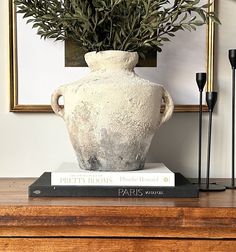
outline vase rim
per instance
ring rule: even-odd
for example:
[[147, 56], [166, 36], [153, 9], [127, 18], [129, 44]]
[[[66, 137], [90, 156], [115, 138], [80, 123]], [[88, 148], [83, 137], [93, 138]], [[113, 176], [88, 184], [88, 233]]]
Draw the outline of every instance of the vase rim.
[[85, 56], [85, 60], [90, 69], [94, 71], [99, 70], [124, 70], [133, 71], [134, 68], [138, 62], [139, 57], [137, 52], [132, 52], [117, 50], [108, 50], [104, 51], [101, 51], [97, 52], [95, 51], [86, 53]]
[[101, 51], [91, 51], [84, 54], [88, 56], [91, 55], [98, 55], [105, 54], [103, 55], [110, 54], [123, 54], [138, 55], [138, 53], [136, 51], [134, 52], [119, 50], [105, 50]]

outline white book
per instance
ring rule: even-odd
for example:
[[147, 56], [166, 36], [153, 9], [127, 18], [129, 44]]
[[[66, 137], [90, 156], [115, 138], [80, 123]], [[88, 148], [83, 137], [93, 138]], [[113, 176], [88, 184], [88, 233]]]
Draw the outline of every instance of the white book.
[[57, 171], [51, 172], [51, 185], [54, 186], [66, 185], [75, 186], [171, 186], [175, 186], [175, 174], [170, 170], [162, 163], [146, 163], [144, 169], [135, 171], [122, 171], [118, 172], [112, 171], [90, 171], [81, 169], [77, 164], [73, 163], [63, 163]]

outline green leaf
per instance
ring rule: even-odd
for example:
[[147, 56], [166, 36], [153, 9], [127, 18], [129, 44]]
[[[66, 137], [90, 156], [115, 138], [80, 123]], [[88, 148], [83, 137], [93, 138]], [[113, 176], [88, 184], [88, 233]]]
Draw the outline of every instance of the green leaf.
[[208, 11], [209, 3], [201, 5], [201, 0], [175, 0], [171, 1], [167, 0], [66, 0], [62, 1], [58, 0], [14, 0], [17, 7], [17, 13], [23, 14], [23, 18], [27, 18], [27, 23], [33, 23], [32, 28], [37, 29], [38, 35], [44, 39], [49, 38], [59, 40], [72, 39], [82, 47], [85, 51], [98, 50], [109, 50], [113, 49], [134, 51], [147, 50], [150, 48], [160, 51], [163, 44], [169, 41], [179, 30], [196, 30], [199, 26], [206, 25], [210, 20], [215, 23], [220, 24], [220, 21], [215, 13]]

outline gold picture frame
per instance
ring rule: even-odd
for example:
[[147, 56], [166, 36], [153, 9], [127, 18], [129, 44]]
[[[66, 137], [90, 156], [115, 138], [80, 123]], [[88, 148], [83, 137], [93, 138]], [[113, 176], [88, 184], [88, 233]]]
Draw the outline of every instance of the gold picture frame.
[[[16, 13], [16, 9], [14, 4], [14, 0], [9, 0], [9, 70], [10, 106], [10, 112], [33, 112], [48, 113], [53, 112], [50, 105], [24, 104], [20, 104], [18, 97], [19, 92], [18, 73], [18, 68], [17, 45], [17, 32]], [[207, 79], [206, 91], [213, 91], [214, 75], [214, 23], [211, 21], [207, 27], [207, 34], [206, 39], [207, 47], [206, 45], [207, 51], [207, 61], [206, 63]], [[183, 105], [175, 105], [175, 112], [196, 112], [199, 110], [199, 106], [197, 104], [191, 105]], [[214, 3], [210, 6], [209, 11], [215, 11], [216, 3]], [[205, 104], [203, 107], [203, 111], [207, 111], [207, 107]]]

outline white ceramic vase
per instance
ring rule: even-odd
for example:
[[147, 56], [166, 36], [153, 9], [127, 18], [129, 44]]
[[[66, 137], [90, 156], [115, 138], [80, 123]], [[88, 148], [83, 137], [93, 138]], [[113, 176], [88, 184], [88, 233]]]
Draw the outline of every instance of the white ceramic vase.
[[[138, 54], [135, 52], [113, 51], [103, 51], [101, 52], [90, 52], [85, 55], [85, 59], [91, 71], [87, 76], [73, 83], [62, 86], [55, 90], [52, 96], [51, 104], [55, 113], [63, 118], [66, 124], [72, 144], [76, 153], [78, 161], [80, 167], [87, 170], [115, 171], [143, 169], [145, 163], [146, 155], [148, 151], [153, 137], [159, 126], [169, 119], [173, 111], [173, 102], [169, 94], [163, 86], [141, 78], [134, 72], [134, 68], [138, 61]], [[165, 106], [164, 113], [159, 113], [163, 99]], [[59, 105], [58, 100], [63, 95], [64, 107]]]

